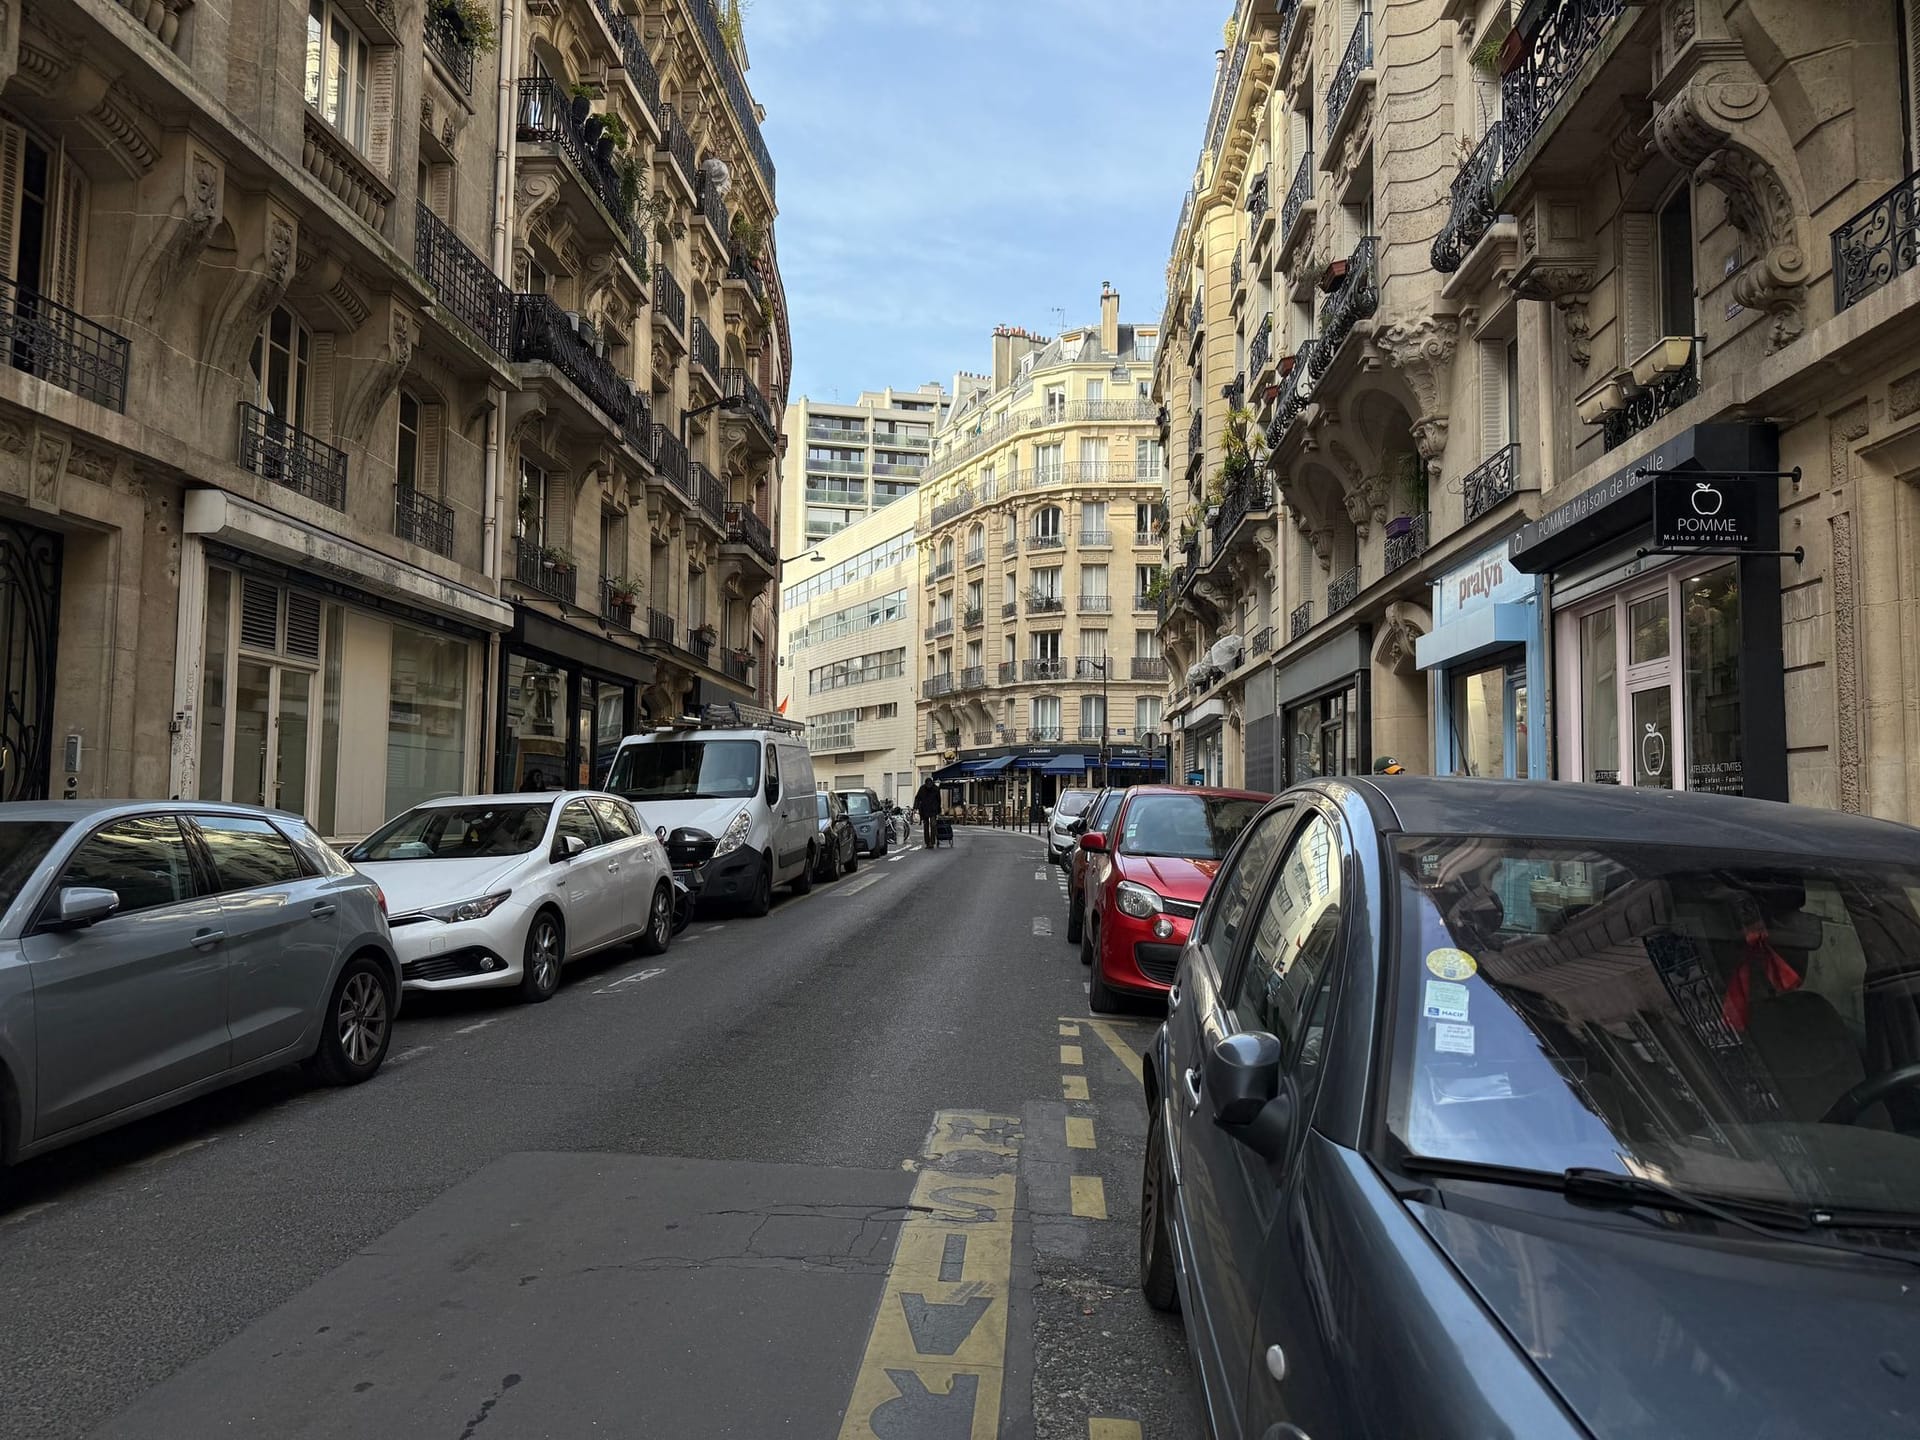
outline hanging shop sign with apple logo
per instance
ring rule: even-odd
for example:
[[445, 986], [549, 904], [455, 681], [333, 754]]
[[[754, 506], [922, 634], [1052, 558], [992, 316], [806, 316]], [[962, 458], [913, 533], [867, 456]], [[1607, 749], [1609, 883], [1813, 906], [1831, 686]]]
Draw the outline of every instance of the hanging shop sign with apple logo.
[[1778, 506], [1773, 486], [1753, 479], [1727, 478], [1694, 479], [1682, 474], [1657, 475], [1653, 481], [1653, 518], [1656, 546], [1705, 550], [1736, 550], [1760, 547], [1762, 505]]

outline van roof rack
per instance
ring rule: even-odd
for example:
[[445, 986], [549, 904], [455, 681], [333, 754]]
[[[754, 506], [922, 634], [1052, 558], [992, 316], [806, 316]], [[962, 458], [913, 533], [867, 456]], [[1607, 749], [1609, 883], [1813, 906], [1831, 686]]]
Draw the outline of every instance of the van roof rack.
[[770, 710], [737, 702], [708, 703], [697, 715], [682, 716], [679, 725], [702, 729], [737, 728], [766, 730], [798, 735], [806, 732], [806, 725], [785, 718]]

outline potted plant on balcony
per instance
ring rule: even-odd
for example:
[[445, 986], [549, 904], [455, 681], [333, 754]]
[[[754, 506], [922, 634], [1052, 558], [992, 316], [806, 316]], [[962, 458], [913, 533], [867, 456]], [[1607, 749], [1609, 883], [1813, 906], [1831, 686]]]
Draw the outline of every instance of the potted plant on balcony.
[[731, 221], [731, 238], [734, 246], [744, 257], [757, 265], [761, 257], [764, 245], [764, 233], [761, 226], [743, 211], [735, 211]]
[[575, 562], [570, 550], [563, 546], [547, 546], [542, 549], [541, 556], [542, 567], [558, 575], [570, 573], [575, 569]]
[[1325, 293], [1330, 294], [1339, 289], [1346, 279], [1351, 265], [1350, 258], [1342, 258], [1329, 261], [1321, 272], [1318, 281], [1319, 288]]
[[430, 0], [430, 14], [458, 44], [474, 52], [491, 52], [497, 44], [498, 37], [491, 8], [480, 0]]
[[577, 127], [584, 127], [589, 117], [595, 93], [592, 87], [581, 83], [574, 83], [567, 88], [570, 104], [570, 111], [573, 124]]
[[637, 597], [642, 587], [638, 580], [626, 575], [608, 579], [607, 584], [609, 606], [613, 616], [622, 626], [630, 626], [636, 607]]
[[707, 623], [693, 629], [690, 633], [690, 638], [703, 643], [707, 646], [712, 646], [717, 638], [717, 629], [713, 624]]
[[1402, 512], [1387, 521], [1384, 533], [1390, 538], [1405, 535], [1413, 529], [1415, 517], [1427, 509], [1428, 499], [1426, 467], [1418, 455], [1410, 452], [1401, 452], [1387, 456], [1383, 474], [1403, 507]]

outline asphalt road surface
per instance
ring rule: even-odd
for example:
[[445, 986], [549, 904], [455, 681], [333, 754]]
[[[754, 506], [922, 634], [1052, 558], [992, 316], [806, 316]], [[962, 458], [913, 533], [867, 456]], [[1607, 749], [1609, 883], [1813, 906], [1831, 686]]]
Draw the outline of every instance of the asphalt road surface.
[[898, 853], [757, 919], [702, 917], [657, 961], [621, 952], [573, 968], [554, 1001], [527, 1009], [493, 996], [410, 997], [383, 1073], [352, 1091], [311, 1090], [290, 1070], [21, 1167], [0, 1215], [0, 1430], [12, 1440], [93, 1435], [158, 1440], [368, 1437], [817, 1437], [821, 1440], [1186, 1440], [1202, 1433], [1179, 1322], [1148, 1311], [1135, 1288], [1139, 1162], [1145, 1121], [1136, 1072], [1151, 1020], [1090, 1018], [1076, 948], [1065, 944], [1063, 885], [1035, 836], [961, 829], [956, 847]]

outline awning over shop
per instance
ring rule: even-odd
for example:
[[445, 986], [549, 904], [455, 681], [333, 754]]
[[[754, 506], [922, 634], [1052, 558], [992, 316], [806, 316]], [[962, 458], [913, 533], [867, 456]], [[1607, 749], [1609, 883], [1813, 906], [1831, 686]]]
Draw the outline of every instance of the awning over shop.
[[968, 762], [955, 762], [935, 771], [931, 777], [932, 782], [937, 785], [958, 784], [967, 778], [966, 771]]
[[963, 762], [969, 778], [981, 778], [999, 775], [1013, 764], [1013, 756], [1004, 756], [988, 759]]
[[1053, 776], [1078, 776], [1088, 769], [1086, 757], [1080, 754], [1062, 754], [1047, 761], [1042, 770], [1043, 774]]
[[1148, 758], [1144, 757], [1115, 757], [1110, 762], [1108, 768], [1112, 771], [1123, 771], [1164, 772], [1168, 766], [1165, 757]]

